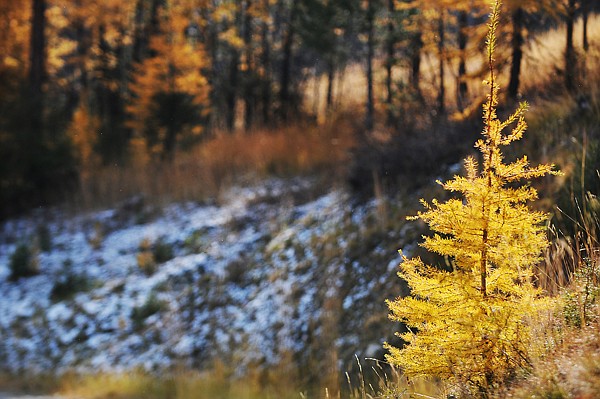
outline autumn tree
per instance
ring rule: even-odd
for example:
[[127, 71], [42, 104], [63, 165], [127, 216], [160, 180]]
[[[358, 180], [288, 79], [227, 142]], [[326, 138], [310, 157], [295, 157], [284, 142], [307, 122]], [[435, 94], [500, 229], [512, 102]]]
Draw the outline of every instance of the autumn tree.
[[90, 119], [98, 120], [99, 124], [97, 129], [88, 135], [94, 152], [98, 154], [103, 164], [123, 162], [125, 157], [130, 134], [125, 126], [125, 103], [127, 98], [129, 74], [134, 58], [143, 54], [139, 30], [151, 22], [144, 22], [151, 19], [150, 12], [140, 7], [140, 2], [125, 2], [114, 0], [53, 0], [61, 10], [63, 29], [53, 36], [54, 47], [65, 47], [65, 43], [72, 42], [72, 50], [63, 56], [65, 66], [60, 72], [67, 82], [63, 86], [62, 91], [66, 97], [68, 115], [71, 119], [70, 131], [85, 129], [72, 124], [89, 118], [81, 118], [81, 113], [87, 113]]
[[172, 158], [178, 141], [183, 133], [187, 133], [188, 137], [200, 134], [203, 128], [202, 120], [208, 109], [208, 83], [202, 72], [206, 65], [204, 54], [201, 44], [189, 40], [186, 34], [186, 27], [190, 24], [189, 11], [183, 4], [176, 2], [168, 2], [160, 11], [160, 21], [161, 35], [155, 35], [150, 38], [149, 47], [154, 54], [141, 62], [137, 67], [134, 81], [131, 86], [133, 97], [127, 109], [131, 116], [129, 124], [146, 144], [151, 153], [157, 154], [164, 160]]
[[[423, 202], [426, 209], [415, 218], [426, 222], [435, 235], [425, 238], [423, 248], [450, 259], [450, 268], [441, 268], [424, 264], [420, 258], [403, 259], [399, 274], [410, 286], [411, 296], [388, 302], [391, 319], [405, 324], [409, 331], [398, 335], [407, 343], [402, 349], [386, 344], [388, 361], [402, 368], [408, 377], [436, 377], [455, 384], [485, 399], [492, 388], [529, 365], [531, 329], [527, 321], [547, 303], [539, 289], [534, 286], [532, 266], [539, 260], [542, 249], [547, 245], [543, 223], [548, 215], [528, 209], [528, 203], [536, 198], [536, 190], [528, 184], [517, 183], [553, 173], [552, 165], [530, 166], [526, 156], [505, 164], [501, 148], [521, 138], [527, 127], [524, 116], [528, 104], [524, 103], [505, 121], [499, 119], [496, 112], [499, 89], [494, 69], [494, 57], [500, 2], [496, 0], [492, 6], [487, 41], [487, 62], [490, 72], [486, 83], [489, 89], [487, 100], [483, 107], [484, 130], [475, 146], [481, 153], [481, 164], [471, 157], [465, 160], [466, 176], [458, 176], [442, 185], [445, 190], [461, 195], [445, 202]], [[503, 132], [512, 125], [510, 132]]]

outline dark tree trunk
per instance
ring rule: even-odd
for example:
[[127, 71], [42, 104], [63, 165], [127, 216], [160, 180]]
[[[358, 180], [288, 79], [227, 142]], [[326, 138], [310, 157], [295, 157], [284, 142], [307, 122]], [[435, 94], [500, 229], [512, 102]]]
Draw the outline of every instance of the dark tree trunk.
[[77, 40], [77, 47], [78, 67], [80, 76], [79, 77], [79, 82], [83, 90], [87, 89], [88, 85], [88, 75], [86, 65], [87, 52], [91, 47], [89, 32], [85, 28], [83, 21], [79, 20], [76, 24], [75, 28], [75, 32]]
[[[209, 114], [209, 120], [208, 124], [209, 128], [214, 128], [221, 125], [224, 119], [220, 116], [224, 114], [223, 109], [223, 95], [220, 77], [218, 71], [220, 61], [219, 54], [220, 54], [218, 42], [218, 32], [216, 24], [210, 23], [206, 29], [205, 49], [210, 61], [207, 76], [207, 80], [210, 88], [209, 93], [210, 108], [216, 111]], [[209, 11], [208, 6], [201, 11], [205, 20], [210, 21], [212, 17]]]
[[143, 0], [138, 0], [135, 10], [135, 22], [133, 50], [133, 58], [135, 62], [141, 62], [149, 55], [150, 49], [149, 48], [150, 38], [159, 32], [159, 8], [163, 0], [150, 0], [149, 9], [147, 12], [147, 1]]
[[582, 39], [583, 47], [583, 48], [586, 53], [589, 49], [588, 32], [588, 25], [589, 7], [588, 0], [581, 0], [582, 19], [583, 25]]
[[422, 34], [420, 31], [412, 35], [411, 42], [411, 55], [410, 60], [411, 68], [410, 81], [410, 85], [414, 92], [418, 95], [420, 95], [420, 76], [421, 56], [421, 52], [423, 45]]
[[[74, 84], [70, 85], [67, 103], [67, 109], [69, 113], [73, 112], [87, 92], [88, 86], [88, 73], [86, 65], [86, 60], [88, 55], [88, 51], [91, 46], [90, 40], [91, 36], [89, 31], [85, 26], [82, 18], [77, 18], [73, 23], [73, 32], [76, 43], [76, 56], [75, 67], [73, 72], [74, 76]], [[82, 6], [81, 0], [76, 0], [74, 6], [75, 8], [80, 9]]]
[[119, 89], [111, 87], [111, 83], [117, 83], [121, 78], [117, 71], [110, 61], [115, 52], [106, 39], [106, 26], [102, 24], [97, 27], [98, 43], [98, 54], [99, 62], [98, 69], [94, 71], [95, 78], [90, 77], [90, 87], [93, 91], [95, 111], [100, 119], [101, 126], [100, 130], [101, 134], [96, 137], [97, 143], [97, 149], [105, 165], [113, 162], [120, 161], [124, 158], [129, 135], [121, 130], [125, 116], [123, 98]]
[[365, 129], [370, 132], [373, 129], [374, 121], [374, 103], [373, 80], [373, 68], [374, 46], [374, 23], [375, 11], [373, 2], [376, 0], [368, 0], [367, 18], [366, 23], [367, 21], [367, 69], [366, 73], [367, 81], [367, 97], [366, 106]]
[[[262, 48], [261, 61], [263, 68], [261, 98], [262, 106], [262, 118], [265, 125], [269, 125], [271, 114], [270, 115], [272, 93], [271, 92], [271, 62], [269, 34], [269, 24], [265, 21], [262, 25]], [[268, 0], [265, 0], [265, 7], [268, 7]]]
[[524, 43], [523, 34], [524, 12], [521, 7], [517, 7], [513, 12], [511, 16], [512, 26], [513, 30], [511, 43], [512, 49], [512, 60], [510, 70], [510, 78], [508, 88], [508, 96], [513, 99], [517, 99], [519, 91], [520, 81], [521, 63], [523, 54], [522, 47]]
[[466, 11], [460, 11], [458, 17], [458, 24], [459, 22], [458, 33], [459, 61], [458, 71], [457, 94], [457, 105], [460, 112], [464, 109], [468, 91], [466, 80], [466, 54], [467, 38], [466, 31], [468, 27], [468, 15]]
[[445, 46], [445, 32], [444, 13], [441, 9], [440, 16], [438, 22], [438, 52], [439, 62], [438, 67], [439, 79], [438, 104], [438, 110], [439, 114], [445, 113]]
[[252, 0], [246, 0], [244, 23], [244, 30], [243, 34], [245, 51], [245, 61], [246, 63], [244, 89], [244, 128], [247, 132], [252, 126], [255, 109], [254, 86], [254, 68], [252, 42], [252, 19], [251, 14]]
[[388, 0], [388, 16], [387, 31], [386, 60], [386, 103], [387, 113], [386, 124], [390, 127], [393, 123], [393, 112], [392, 108], [393, 98], [393, 78], [392, 74], [395, 61], [395, 33], [393, 20], [395, 8], [395, 0]]
[[36, 134], [40, 133], [43, 128], [43, 86], [46, 76], [46, 40], [45, 35], [46, 17], [45, 13], [46, 5], [46, 0], [32, 0], [32, 7], [31, 28], [30, 43], [30, 59], [29, 80], [30, 98], [32, 106], [31, 115], [32, 131]]
[[279, 99], [280, 101], [280, 116], [284, 121], [288, 120], [290, 115], [291, 95], [290, 91], [291, 81], [291, 75], [293, 52], [293, 44], [295, 37], [295, 21], [298, 10], [298, 0], [293, 0], [289, 18], [287, 31], [284, 38], [283, 47], [283, 57], [281, 74]]
[[239, 69], [239, 55], [238, 51], [232, 48], [230, 51], [229, 76], [227, 84], [226, 107], [226, 127], [228, 131], [233, 132], [235, 125], [236, 106], [237, 98], [237, 92]]
[[139, 0], [136, 2], [135, 13], [135, 21], [133, 47], [133, 61], [140, 63], [143, 59], [143, 54], [146, 43], [146, 38], [144, 38], [144, 22], [143, 18], [144, 14], [144, 0]]
[[[240, 53], [234, 46], [230, 45], [229, 52], [229, 70], [226, 93], [226, 129], [231, 133], [235, 128], [237, 103], [239, 94], [238, 91], [240, 76]], [[234, 21], [231, 23], [237, 28], [235, 24], [242, 20], [243, 10], [243, 5], [242, 0], [235, 0], [236, 4], [236, 11]]]
[[575, 0], [569, 0], [567, 7], [566, 32], [565, 66], [565, 85], [568, 91], [573, 92], [575, 89], [576, 60], [573, 39], [573, 35], [575, 15]]
[[334, 63], [331, 58], [328, 63], [327, 79], [328, 79], [327, 87], [326, 100], [326, 109], [328, 113], [332, 110], [333, 102], [333, 85], [335, 77], [335, 70]]

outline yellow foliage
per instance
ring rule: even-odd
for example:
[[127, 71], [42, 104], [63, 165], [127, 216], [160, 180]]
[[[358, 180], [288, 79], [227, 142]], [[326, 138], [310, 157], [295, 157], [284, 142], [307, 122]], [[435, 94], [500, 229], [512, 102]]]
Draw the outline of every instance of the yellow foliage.
[[0, 5], [0, 75], [8, 71], [19, 74], [26, 70], [26, 66], [28, 62], [30, 17], [31, 11], [28, 2], [2, 1]]
[[[186, 8], [185, 3], [174, 2], [165, 7], [160, 14], [160, 23], [162, 34], [151, 37], [150, 42], [150, 48], [156, 55], [146, 59], [137, 66], [134, 81], [130, 86], [133, 97], [131, 102], [127, 109], [131, 117], [128, 123], [139, 135], [148, 127], [149, 121], [156, 112], [157, 102], [157, 96], [161, 94], [182, 94], [189, 97], [193, 106], [197, 108], [199, 113], [207, 112], [209, 89], [208, 81], [201, 71], [207, 67], [207, 58], [201, 45], [192, 41], [185, 36], [185, 28], [190, 22], [189, 15], [191, 11]], [[189, 128], [191, 135], [197, 135], [200, 131], [200, 126], [196, 125]], [[164, 130], [156, 126], [151, 127], [161, 136], [165, 134]], [[159, 136], [160, 142], [164, 139]]]
[[[450, 199], [444, 203], [433, 200], [430, 204], [424, 201], [425, 210], [413, 218], [427, 222], [434, 235], [425, 238], [422, 244], [429, 251], [452, 259], [452, 270], [448, 271], [426, 265], [418, 258], [403, 260], [399, 274], [411, 288], [412, 296], [388, 302], [391, 319], [405, 323], [409, 331], [398, 335], [408, 344], [400, 349], [387, 345], [389, 362], [401, 367], [408, 377], [436, 377], [485, 397], [490, 388], [512, 376], [517, 370], [528, 367], [531, 326], [526, 321], [551, 304], [533, 284], [532, 268], [540, 259], [541, 252], [547, 245], [544, 222], [547, 214], [530, 210], [526, 204], [538, 198], [536, 190], [528, 185], [515, 186], [516, 182], [555, 173], [552, 165], [529, 166], [527, 156], [505, 165], [501, 148], [521, 138], [527, 127], [523, 116], [528, 106], [523, 103], [505, 122], [497, 118], [498, 88], [494, 71], [494, 52], [500, 5], [497, 0], [493, 4], [487, 41], [490, 74], [486, 83], [489, 88], [488, 101], [483, 107], [484, 130], [475, 146], [481, 153], [481, 166], [472, 156], [465, 160], [466, 176], [456, 176], [450, 181], [441, 184], [445, 190], [460, 194], [461, 198]], [[509, 134], [502, 131], [513, 125]]]
[[96, 142], [97, 133], [100, 128], [100, 121], [98, 117], [91, 115], [84, 105], [80, 105], [74, 113], [68, 132], [74, 146], [75, 147], [76, 157], [80, 165], [80, 171], [81, 177], [84, 181], [89, 177], [91, 173], [99, 164], [99, 160], [94, 152], [94, 146]]

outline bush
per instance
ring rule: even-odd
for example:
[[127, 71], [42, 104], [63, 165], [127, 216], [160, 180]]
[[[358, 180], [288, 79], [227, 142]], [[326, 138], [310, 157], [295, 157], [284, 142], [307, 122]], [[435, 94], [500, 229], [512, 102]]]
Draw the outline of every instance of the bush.
[[172, 245], [163, 241], [162, 237], [156, 241], [153, 246], [152, 252], [155, 263], [163, 263], [171, 260], [174, 256]]
[[39, 274], [39, 270], [37, 260], [28, 245], [24, 243], [19, 244], [11, 256], [9, 265], [11, 273], [10, 280], [15, 281], [22, 277], [28, 277]]
[[139, 252], [136, 257], [138, 266], [146, 275], [150, 276], [156, 272], [159, 264], [169, 261], [174, 257], [174, 252], [171, 244], [166, 243], [162, 239], [158, 239], [153, 245], [147, 237], [140, 242], [139, 248]]
[[148, 297], [145, 303], [142, 305], [133, 309], [131, 314], [131, 318], [136, 329], [140, 329], [143, 325], [144, 321], [149, 317], [163, 310], [166, 305], [164, 301], [159, 300], [153, 291]]
[[70, 269], [71, 262], [66, 260], [64, 269], [63, 278], [55, 282], [50, 295], [51, 300], [55, 301], [59, 301], [71, 298], [77, 293], [82, 291], [86, 291], [90, 289], [92, 285], [92, 283], [88, 277], [83, 274], [76, 274]]
[[144, 273], [145, 275], [150, 276], [154, 274], [157, 270], [157, 265], [155, 261], [151, 252], [147, 251], [142, 251], [137, 254], [136, 258], [138, 266]]

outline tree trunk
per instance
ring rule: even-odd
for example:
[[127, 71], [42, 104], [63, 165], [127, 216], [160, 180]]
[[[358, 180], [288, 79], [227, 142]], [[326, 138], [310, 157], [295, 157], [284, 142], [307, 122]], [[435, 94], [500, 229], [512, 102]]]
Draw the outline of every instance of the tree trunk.
[[463, 112], [467, 95], [468, 89], [466, 81], [466, 55], [467, 37], [466, 33], [468, 22], [468, 14], [465, 10], [459, 12], [458, 19], [459, 26], [458, 31], [459, 62], [458, 71], [457, 94], [457, 105], [459, 110]]
[[327, 66], [327, 82], [326, 105], [326, 110], [328, 114], [332, 110], [333, 102], [333, 87], [335, 76], [335, 70], [334, 63], [332, 59], [330, 59]]
[[[74, 84], [70, 85], [69, 88], [67, 103], [67, 109], [69, 113], [72, 113], [87, 93], [88, 85], [88, 73], [86, 65], [86, 61], [88, 56], [88, 51], [91, 47], [89, 30], [85, 28], [83, 18], [79, 17], [72, 22], [74, 36], [76, 44], [76, 56], [75, 67], [73, 71], [73, 78]], [[76, 0], [73, 6], [79, 11], [83, 6], [81, 0]]]
[[146, 0], [138, 0], [135, 9], [135, 22], [136, 26], [134, 30], [133, 59], [137, 62], [141, 62], [149, 55], [150, 51], [149, 46], [151, 37], [159, 32], [159, 8], [162, 2], [161, 0], [151, 0], [149, 6], [149, 11], [145, 11], [148, 6]]
[[253, 118], [255, 110], [254, 85], [254, 69], [252, 43], [252, 19], [251, 14], [252, 0], [246, 0], [245, 16], [244, 21], [244, 32], [243, 36], [244, 40], [246, 69], [245, 67], [244, 97], [244, 130], [249, 131], [253, 123]]
[[511, 44], [512, 48], [512, 61], [510, 69], [510, 78], [508, 88], [508, 94], [510, 98], [517, 99], [519, 91], [520, 79], [521, 63], [523, 54], [522, 47], [524, 42], [523, 35], [524, 12], [521, 7], [517, 7], [513, 12], [511, 16], [513, 31]]
[[438, 114], [445, 114], [445, 48], [445, 31], [444, 14], [443, 10], [440, 10], [440, 14], [438, 22], [438, 52], [439, 62], [438, 66], [439, 74], [439, 78], [438, 107]]
[[143, 61], [143, 52], [145, 51], [145, 47], [144, 28], [143, 13], [144, 15], [144, 0], [138, 0], [136, 3], [135, 10], [133, 47], [133, 58], [136, 63]]
[[239, 69], [239, 52], [233, 48], [230, 51], [229, 78], [227, 83], [226, 106], [226, 127], [229, 132], [233, 132], [235, 125], [236, 106], [237, 98], [237, 92]]
[[410, 62], [411, 66], [410, 85], [414, 92], [418, 95], [420, 95], [420, 74], [421, 56], [421, 52], [423, 45], [422, 35], [421, 31], [420, 31], [412, 35], [411, 42], [411, 51]]
[[566, 36], [565, 63], [565, 86], [569, 92], [573, 92], [575, 89], [576, 60], [573, 39], [573, 35], [575, 15], [575, 0], [569, 0], [567, 5]]
[[[209, 120], [208, 125], [210, 129], [220, 125], [223, 121], [220, 115], [222, 115], [222, 96], [221, 85], [218, 67], [220, 63], [220, 56], [221, 52], [219, 48], [218, 33], [218, 29], [215, 23], [209, 23], [206, 29], [206, 33], [205, 50], [210, 60], [209, 64], [210, 66], [208, 70], [207, 79], [209, 87], [209, 95], [210, 107], [216, 111], [209, 114]], [[212, 17], [208, 7], [202, 9], [203, 18], [207, 21], [211, 21]]]
[[582, 39], [583, 47], [583, 48], [586, 53], [589, 49], [588, 32], [588, 23], [589, 7], [588, 0], [581, 0], [582, 19], [583, 25]]
[[393, 98], [393, 78], [392, 74], [395, 61], [395, 36], [393, 19], [395, 8], [395, 0], [388, 0], [388, 5], [387, 44], [386, 46], [387, 56], [385, 67], [386, 67], [386, 103], [387, 113], [386, 124], [389, 126], [393, 125], [393, 112], [392, 108]]
[[373, 0], [368, 0], [367, 19], [367, 69], [366, 73], [367, 81], [367, 96], [366, 107], [365, 128], [368, 132], [373, 129], [374, 121], [374, 104], [373, 81], [373, 68], [374, 46], [374, 19], [375, 13]]
[[46, 17], [45, 13], [46, 5], [46, 0], [32, 0], [32, 7], [31, 28], [30, 41], [30, 56], [29, 79], [30, 98], [32, 106], [30, 119], [32, 126], [32, 133], [38, 135], [43, 129], [43, 86], [46, 76], [46, 39], [45, 35]]
[[[235, 128], [236, 114], [240, 69], [240, 53], [233, 45], [229, 45], [229, 73], [226, 93], [226, 129], [231, 133]], [[235, 26], [237, 22], [242, 20], [242, 15], [243, 7], [242, 0], [235, 0], [236, 8], [235, 18], [232, 22], [234, 28], [239, 29], [239, 27]]]
[[[269, 31], [269, 25], [266, 21], [262, 23], [262, 48], [261, 61], [263, 68], [261, 98], [262, 106], [262, 116], [263, 124], [268, 125], [270, 122], [271, 96], [271, 71]], [[265, 0], [265, 7], [268, 7], [268, 0]]]
[[295, 38], [295, 20], [298, 9], [298, 0], [293, 0], [290, 13], [287, 32], [286, 32], [283, 45], [283, 58], [280, 85], [280, 115], [283, 121], [289, 120], [291, 96], [290, 93], [292, 60], [293, 54], [293, 42]]

